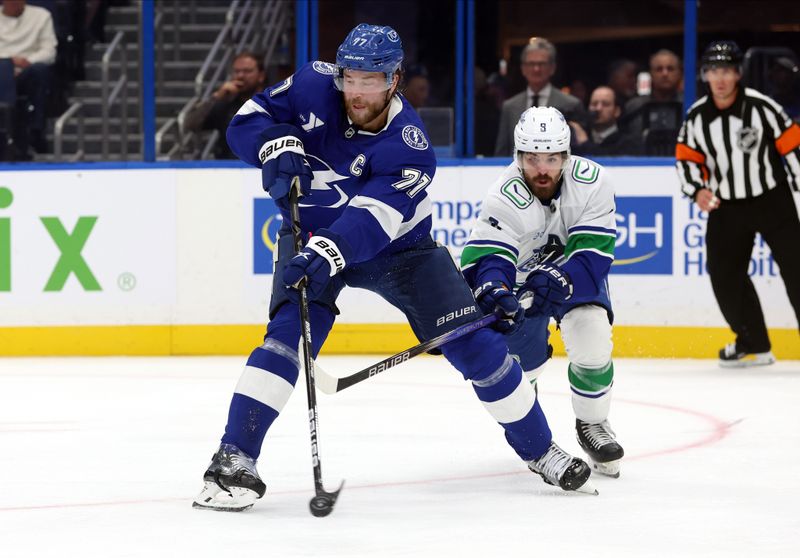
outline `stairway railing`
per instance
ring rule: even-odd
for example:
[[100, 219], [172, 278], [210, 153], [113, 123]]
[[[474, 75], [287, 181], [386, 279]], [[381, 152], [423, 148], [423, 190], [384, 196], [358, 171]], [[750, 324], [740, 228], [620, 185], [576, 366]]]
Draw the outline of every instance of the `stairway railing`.
[[[121, 154], [122, 160], [127, 160], [128, 148], [127, 111], [128, 98], [127, 89], [127, 59], [126, 48], [122, 43], [124, 36], [124, 32], [118, 31], [103, 55], [101, 64], [102, 78], [101, 86], [102, 96], [102, 157], [107, 160], [109, 156], [109, 143], [110, 139], [109, 128], [109, 122], [111, 110], [117, 98], [121, 95], [120, 109], [121, 121], [120, 131], [121, 143]], [[112, 56], [118, 49], [120, 56], [120, 75], [113, 85], [113, 90], [110, 78], [110, 68]]]
[[54, 127], [54, 156], [56, 161], [61, 161], [63, 157], [63, 130], [68, 120], [77, 114], [78, 118], [77, 147], [77, 152], [67, 159], [68, 163], [82, 160], [85, 155], [84, 115], [82, 111], [84, 104], [79, 101], [72, 104], [57, 120]]
[[281, 36], [290, 20], [291, 14], [287, 2], [279, 0], [233, 0], [226, 16], [226, 22], [221, 30], [195, 78], [195, 96], [186, 103], [179, 113], [176, 119], [171, 119], [164, 124], [157, 135], [157, 145], [161, 145], [169, 132], [174, 131], [178, 146], [177, 151], [173, 147], [166, 155], [156, 149], [161, 158], [171, 158], [176, 156], [183, 158], [187, 155], [193, 159], [199, 156], [204, 159], [209, 156], [220, 137], [219, 133], [209, 135], [203, 144], [199, 143], [199, 134], [184, 129], [184, 119], [198, 101], [209, 97], [229, 70], [230, 62], [237, 53], [244, 50], [263, 51], [266, 62], [272, 59]]

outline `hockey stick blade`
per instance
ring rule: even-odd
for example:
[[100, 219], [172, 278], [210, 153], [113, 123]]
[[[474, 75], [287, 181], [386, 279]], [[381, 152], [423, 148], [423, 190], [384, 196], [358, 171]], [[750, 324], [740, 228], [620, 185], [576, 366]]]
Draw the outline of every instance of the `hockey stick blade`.
[[335, 492], [327, 492], [323, 490], [318, 490], [315, 497], [312, 498], [309, 503], [309, 508], [312, 515], [316, 517], [325, 517], [331, 513], [341, 491], [344, 485], [344, 479]]
[[414, 357], [494, 323], [498, 320], [497, 314], [489, 314], [479, 319], [456, 328], [435, 338], [417, 345], [380, 361], [362, 370], [344, 377], [333, 377], [318, 365], [315, 369], [316, 387], [324, 393], [329, 395], [337, 393], [353, 385], [359, 383], [398, 365]]

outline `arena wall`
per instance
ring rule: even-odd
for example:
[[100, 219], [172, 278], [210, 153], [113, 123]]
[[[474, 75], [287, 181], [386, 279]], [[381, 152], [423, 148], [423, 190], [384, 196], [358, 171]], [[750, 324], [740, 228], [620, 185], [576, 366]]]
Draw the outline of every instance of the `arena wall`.
[[[272, 241], [281, 221], [274, 205], [261, 190], [259, 171], [237, 167], [134, 167], [128, 168], [3, 171], [0, 175], [0, 355], [94, 355], [247, 354], [263, 335], [272, 276]], [[720, 346], [732, 339], [714, 299], [704, 265], [705, 215], [680, 194], [674, 168], [663, 166], [607, 166], [617, 192], [618, 242], [610, 283], [615, 312], [615, 355], [634, 357], [713, 357]], [[341, 315], [325, 349], [325, 353], [392, 353], [417, 343], [399, 312], [369, 292], [346, 289], [340, 300]], [[498, 165], [441, 166], [428, 190], [434, 202], [434, 237], [459, 256], [486, 190], [503, 168]], [[767, 246], [756, 240], [750, 270], [762, 301], [777, 357], [800, 359], [800, 342], [796, 321], [778, 271]], [[557, 352], [562, 350], [557, 332], [553, 337]]]

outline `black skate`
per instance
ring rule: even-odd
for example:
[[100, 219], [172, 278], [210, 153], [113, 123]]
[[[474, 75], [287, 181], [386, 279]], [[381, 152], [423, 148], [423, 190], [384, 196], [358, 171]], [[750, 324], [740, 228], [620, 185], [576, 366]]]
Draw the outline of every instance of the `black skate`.
[[757, 353], [749, 352], [739, 349], [735, 342], [728, 344], [719, 351], [719, 366], [727, 368], [740, 368], [769, 365], [775, 363], [776, 359], [771, 351]]
[[551, 442], [550, 446], [545, 454], [536, 460], [527, 462], [529, 469], [535, 473], [539, 474], [546, 483], [559, 487], [566, 491], [577, 491], [597, 495], [597, 491], [589, 480], [591, 473], [589, 466], [582, 460], [572, 456], [565, 452], [555, 443]]
[[620, 461], [624, 454], [624, 450], [615, 439], [615, 433], [611, 430], [608, 420], [597, 423], [588, 423], [576, 418], [576, 431], [579, 444], [589, 457], [593, 469], [602, 474], [616, 478], [620, 476]]
[[266, 487], [260, 478], [256, 469], [256, 461], [236, 446], [231, 444], [221, 444], [217, 452], [212, 456], [212, 460], [204, 476], [205, 487], [193, 502], [193, 507], [221, 511], [242, 511], [250, 508], [256, 500], [264, 495]]

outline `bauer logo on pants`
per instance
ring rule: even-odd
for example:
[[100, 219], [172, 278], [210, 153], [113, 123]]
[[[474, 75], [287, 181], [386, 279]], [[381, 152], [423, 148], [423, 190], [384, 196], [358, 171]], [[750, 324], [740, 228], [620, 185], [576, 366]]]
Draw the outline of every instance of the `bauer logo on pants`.
[[273, 255], [276, 247], [277, 233], [283, 223], [283, 218], [272, 199], [259, 198], [253, 200], [253, 273], [258, 274], [272, 274], [274, 270]]
[[657, 274], [672, 275], [672, 197], [616, 197], [616, 207], [617, 238], [615, 248], [615, 259], [610, 272], [618, 274]]

